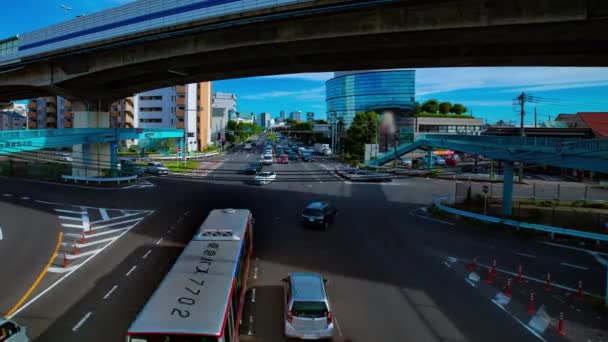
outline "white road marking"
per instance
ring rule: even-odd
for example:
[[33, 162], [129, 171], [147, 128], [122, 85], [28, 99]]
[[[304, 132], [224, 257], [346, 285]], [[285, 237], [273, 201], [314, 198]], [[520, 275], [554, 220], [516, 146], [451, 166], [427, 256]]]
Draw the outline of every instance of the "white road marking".
[[68, 220], [81, 221], [81, 217], [64, 216], [59, 216], [59, 219]]
[[142, 259], [146, 259], [148, 255], [152, 252], [152, 250], [148, 250], [144, 256], [142, 256]]
[[19, 199], [25, 200], [29, 200], [31, 198], [27, 196], [23, 196]]
[[333, 319], [338, 330], [338, 332], [341, 338], [343, 335], [342, 331], [341, 329], [336, 318]]
[[183, 214], [185, 215], [189, 215], [190, 211], [188, 210]]
[[[77, 270], [86, 264], [94, 258], [94, 256], [101, 252], [110, 246], [121, 237], [125, 234], [131, 229], [137, 225], [137, 223], [129, 227], [129, 229], [124, 231], [114, 239], [97, 251], [97, 253], [93, 254], [81, 263], [66, 269], [59, 268], [57, 273], [64, 273], [59, 270], [67, 270], [67, 274], [62, 277], [56, 281], [22, 306], [12, 314], [6, 318], [10, 319], [14, 317], [27, 308], [67, 278]], [[154, 212], [153, 211], [149, 211], [148, 215]], [[50, 273], [53, 267], [48, 269]]]
[[130, 275], [137, 267], [136, 265], [132, 267], [126, 274], [126, 276], [130, 276]]
[[65, 213], [77, 214], [81, 215], [86, 213], [86, 211], [77, 211], [61, 209], [55, 209], [55, 211]]
[[423, 208], [417, 208], [419, 209], [414, 209], [409, 211], [409, 213], [412, 217], [413, 216], [427, 220], [445, 224], [452, 226], [454, 226], [454, 223], [437, 219], [422, 215], [418, 215], [414, 213], [416, 212], [414, 211], [419, 210]]
[[107, 212], [107, 209], [103, 208], [100, 208], [99, 211], [103, 220], [109, 220], [110, 218]]
[[62, 223], [61, 226], [69, 228], [79, 228], [84, 229], [84, 225], [68, 224], [66, 224]]
[[52, 202], [37, 200], [35, 200], [35, 202], [43, 204], [54, 205], [63, 205], [62, 203]]
[[116, 222], [104, 225], [96, 226], [93, 227], [93, 230], [98, 231], [96, 230], [103, 229], [119, 225], [129, 223], [142, 221], [144, 217], [140, 217], [142, 218], [138, 218], [122, 221]]
[[257, 279], [258, 275], [258, 267], [255, 267], [254, 270], [253, 278], [256, 279]]
[[256, 302], [256, 288], [252, 288], [252, 291], [251, 302], [254, 303]]
[[118, 288], [118, 285], [114, 285], [111, 289], [103, 298], [104, 300], [108, 299], [113, 292]]
[[2, 195], [5, 197], [12, 197], [13, 195], [9, 193], [6, 193]]
[[604, 266], [608, 267], [608, 260], [604, 259], [599, 255], [604, 255], [608, 256], [608, 253], [599, 252], [585, 249], [583, 248], [575, 247], [564, 245], [548, 242], [541, 242], [541, 243], [553, 246], [569, 249], [580, 251], [587, 253], [594, 257], [598, 263]]
[[590, 268], [585, 267], [572, 264], [561, 262], [560, 265], [565, 266], [566, 266], [578, 269], [584, 270], [588, 270]]
[[537, 258], [536, 256], [524, 253], [516, 252], [514, 252], [514, 254], [525, 257], [530, 258], [535, 258], [533, 259]]
[[86, 321], [92, 314], [92, 312], [88, 312], [72, 329], [73, 332], [77, 331]]
[[162, 241], [164, 238], [161, 237], [156, 243], [156, 245], [159, 245]]
[[1, 224], [0, 226], [0, 240], [3, 240], [3, 236]]
[[526, 324], [524, 323], [516, 317], [504, 307], [493, 299], [491, 299], [492, 302], [505, 312], [513, 319], [516, 321], [532, 334], [541, 340], [546, 342], [546, 340], [540, 335]]
[[448, 262], [444, 261], [443, 260], [443, 264], [449, 268], [451, 268], [451, 266]]
[[472, 287], [476, 287], [476, 284], [474, 283], [470, 280], [465, 278], [466, 282], [470, 284]]
[[249, 319], [248, 335], [253, 335], [253, 321], [254, 323], [253, 315], [251, 315], [250, 314]]

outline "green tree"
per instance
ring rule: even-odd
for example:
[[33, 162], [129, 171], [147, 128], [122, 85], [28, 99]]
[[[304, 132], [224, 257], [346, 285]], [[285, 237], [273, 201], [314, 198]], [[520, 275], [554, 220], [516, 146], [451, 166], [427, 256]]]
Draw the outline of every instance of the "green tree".
[[416, 114], [420, 114], [422, 111], [422, 107], [418, 101], [416, 101], [414, 106], [413, 113]]
[[451, 107], [450, 112], [457, 114], [461, 114], [466, 112], [468, 110], [463, 105], [459, 103], [456, 103]]
[[452, 105], [451, 103], [446, 101], [447, 102], [443, 102], [439, 103], [438, 108], [439, 112], [442, 114], [448, 114], [450, 111], [452, 107]]
[[233, 120], [229, 120], [226, 127], [228, 130], [237, 131], [237, 127], [240, 124]]
[[433, 113], [433, 114], [437, 113], [439, 104], [437, 100], [435, 99], [429, 99], [422, 104], [422, 110], [427, 113]]
[[356, 114], [350, 126], [347, 131], [347, 137], [345, 145], [346, 152], [353, 156], [359, 160], [363, 159], [365, 148], [365, 144], [374, 143], [376, 142], [377, 132], [379, 124], [379, 118], [377, 113], [373, 112], [361, 112]]
[[315, 123], [318, 124], [327, 124], [329, 123], [325, 120], [319, 119], [320, 120], [315, 120]]

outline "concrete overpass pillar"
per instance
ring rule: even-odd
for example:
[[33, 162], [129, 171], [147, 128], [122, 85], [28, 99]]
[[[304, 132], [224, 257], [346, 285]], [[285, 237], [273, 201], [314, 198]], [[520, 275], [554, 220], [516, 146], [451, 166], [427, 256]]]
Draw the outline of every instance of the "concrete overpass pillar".
[[[78, 145], [73, 145], [73, 162], [72, 175], [76, 176], [91, 177], [111, 176], [116, 174], [117, 168], [117, 142], [111, 143], [94, 143]], [[85, 128], [110, 128], [110, 121], [109, 106], [95, 105], [81, 101], [72, 101], [74, 115], [73, 122], [74, 129]]]
[[513, 161], [505, 161], [503, 164], [503, 183], [502, 206], [502, 211], [503, 215], [508, 216], [512, 215], [512, 207], [513, 185]]
[[427, 151], [427, 165], [429, 169], [433, 167], [434, 164], [433, 159], [433, 150], [430, 146]]

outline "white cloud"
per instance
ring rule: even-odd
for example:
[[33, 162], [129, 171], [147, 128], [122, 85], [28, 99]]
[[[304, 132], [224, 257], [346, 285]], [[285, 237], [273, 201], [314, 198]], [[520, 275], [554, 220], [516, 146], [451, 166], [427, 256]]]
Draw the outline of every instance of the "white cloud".
[[485, 68], [445, 68], [417, 69], [416, 95], [419, 96], [450, 91], [477, 88], [493, 88], [506, 87], [513, 88], [519, 91], [539, 91], [588, 87], [608, 84], [608, 68], [547, 67]]
[[326, 81], [333, 78], [333, 72], [320, 72], [318, 73], [307, 73], [291, 74], [287, 74], [275, 75], [260, 77], [263, 78], [268, 78], [297, 79], [313, 81]]
[[254, 100], [262, 100], [279, 98], [290, 97], [294, 99], [301, 100], [324, 100], [325, 96], [325, 86], [309, 89], [293, 91], [286, 91], [282, 90], [260, 93], [245, 95], [242, 96], [243, 99]]

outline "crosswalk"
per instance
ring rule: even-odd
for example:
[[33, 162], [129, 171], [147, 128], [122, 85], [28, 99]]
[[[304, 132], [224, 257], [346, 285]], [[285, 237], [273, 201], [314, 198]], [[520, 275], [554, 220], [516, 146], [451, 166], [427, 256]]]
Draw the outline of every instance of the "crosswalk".
[[62, 205], [54, 210], [58, 216], [64, 234], [60, 250], [48, 271], [52, 273], [67, 273], [77, 268], [82, 264], [99, 253], [127, 232], [133, 228], [154, 211], [150, 210], [130, 210], [101, 208], [82, 206]]

